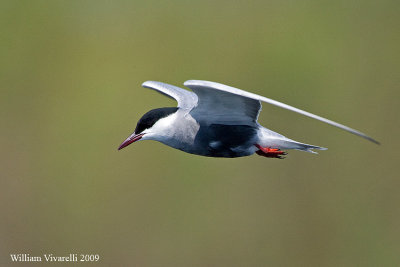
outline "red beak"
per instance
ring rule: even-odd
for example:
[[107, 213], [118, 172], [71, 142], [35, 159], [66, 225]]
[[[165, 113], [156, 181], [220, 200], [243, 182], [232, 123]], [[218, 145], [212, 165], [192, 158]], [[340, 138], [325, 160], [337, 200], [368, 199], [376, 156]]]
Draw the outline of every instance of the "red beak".
[[125, 147], [131, 144], [132, 143], [137, 141], [141, 139], [144, 134], [134, 134], [130, 136], [123, 142], [122, 143], [119, 147], [118, 150], [120, 150]]

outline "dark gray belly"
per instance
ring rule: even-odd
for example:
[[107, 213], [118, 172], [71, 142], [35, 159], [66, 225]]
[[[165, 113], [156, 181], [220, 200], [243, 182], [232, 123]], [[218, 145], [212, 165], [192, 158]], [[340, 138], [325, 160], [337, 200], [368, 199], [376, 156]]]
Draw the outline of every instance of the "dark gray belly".
[[254, 138], [257, 132], [257, 128], [252, 126], [244, 125], [232, 125], [212, 124], [209, 126], [201, 126], [195, 138], [194, 143], [198, 153], [205, 156], [216, 157], [238, 157], [250, 155], [252, 153], [246, 152], [246, 148], [252, 146]]

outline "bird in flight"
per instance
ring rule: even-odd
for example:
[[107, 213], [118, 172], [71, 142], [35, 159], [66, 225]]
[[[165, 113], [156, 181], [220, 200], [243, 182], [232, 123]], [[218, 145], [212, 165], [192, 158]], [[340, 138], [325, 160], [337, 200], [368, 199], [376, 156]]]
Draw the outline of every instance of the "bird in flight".
[[118, 151], [134, 142], [141, 140], [155, 140], [174, 148], [193, 154], [212, 157], [225, 157], [229, 158], [247, 156], [257, 153], [258, 155], [270, 158], [283, 158], [287, 154], [284, 150], [294, 149], [314, 153], [313, 149], [326, 150], [326, 148], [295, 141], [260, 125], [257, 121], [261, 108], [261, 101], [308, 116], [342, 129], [366, 139], [379, 145], [377, 141], [363, 133], [341, 124], [308, 112], [274, 100], [255, 94], [219, 83], [199, 80], [189, 80], [183, 84], [193, 92], [169, 84], [153, 81], [147, 81], [142, 84], [143, 87], [155, 90], [178, 101], [177, 107], [169, 107], [154, 109], [144, 114], [138, 122], [135, 131], [119, 146]]

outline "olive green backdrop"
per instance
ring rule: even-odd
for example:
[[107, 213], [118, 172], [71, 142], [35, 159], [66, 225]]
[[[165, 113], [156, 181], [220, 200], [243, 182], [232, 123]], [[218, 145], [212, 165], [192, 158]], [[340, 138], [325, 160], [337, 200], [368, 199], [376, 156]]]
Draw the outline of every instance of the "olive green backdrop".
[[[12, 264], [9, 253], [27, 253], [33, 256], [50, 253], [60, 256], [76, 253], [100, 253], [101, 261], [94, 266], [400, 266], [399, 98], [400, 70], [399, 1], [175, 1], [0, 1], [0, 266], [31, 266], [35, 264]], [[261, 124], [296, 140], [330, 148], [317, 155], [292, 150], [284, 161], [256, 156], [234, 159], [216, 159], [190, 155], [154, 142], [140, 142], [118, 152], [116, 147], [132, 132], [140, 116], [152, 108], [177, 105], [174, 101], [140, 86], [145, 80], [157, 80], [179, 85], [189, 79], [203, 79], [227, 84], [281, 101], [345, 124], [365, 132], [381, 142], [379, 146], [320, 122], [264, 103], [259, 120]]]

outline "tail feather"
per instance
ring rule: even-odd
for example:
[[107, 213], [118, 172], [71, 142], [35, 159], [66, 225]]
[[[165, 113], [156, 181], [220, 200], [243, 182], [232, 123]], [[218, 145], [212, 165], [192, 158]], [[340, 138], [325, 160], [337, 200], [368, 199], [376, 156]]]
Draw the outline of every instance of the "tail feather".
[[314, 152], [313, 149], [323, 150], [327, 150], [327, 148], [308, 144], [303, 143], [295, 141], [275, 132], [272, 131], [263, 127], [260, 127], [259, 138], [259, 144], [264, 147], [267, 147], [278, 148], [282, 150], [294, 149], [303, 151], [311, 153], [318, 154], [315, 150]]
[[318, 154], [318, 152], [312, 150], [314, 149], [323, 150], [327, 150], [327, 148], [313, 145], [302, 143], [293, 140], [289, 140], [284, 143], [287, 143], [288, 148], [286, 149], [294, 149], [303, 151], [311, 153]]
[[318, 154], [315, 150], [314, 152], [313, 149], [323, 150], [327, 150], [327, 148], [313, 145], [303, 143], [299, 142], [289, 139], [281, 139], [279, 140], [275, 139], [275, 140], [271, 142], [271, 143], [275, 144], [270, 147], [276, 147], [282, 150], [292, 149], [299, 150], [311, 153]]

